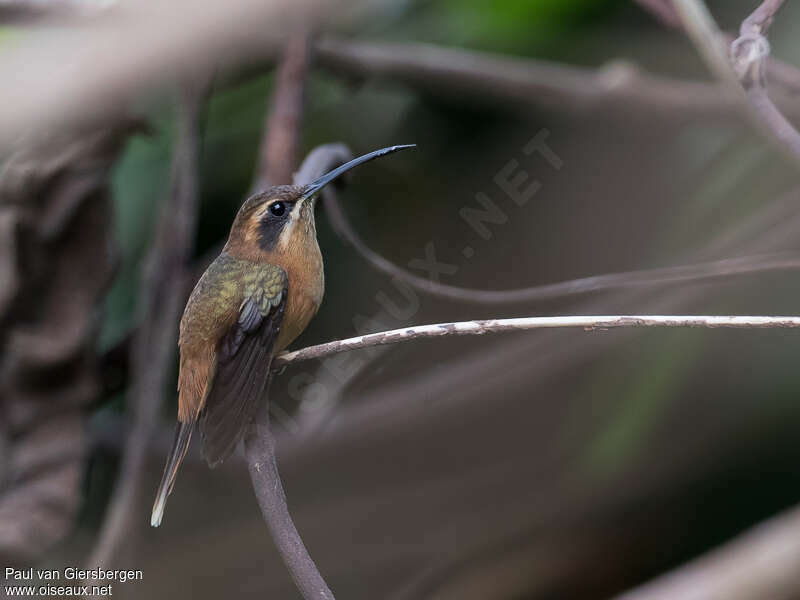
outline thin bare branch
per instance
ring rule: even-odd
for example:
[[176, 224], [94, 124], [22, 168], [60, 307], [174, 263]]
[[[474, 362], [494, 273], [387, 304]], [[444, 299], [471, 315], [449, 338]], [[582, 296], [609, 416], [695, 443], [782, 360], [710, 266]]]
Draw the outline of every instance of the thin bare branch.
[[[327, 217], [334, 231], [375, 269], [391, 277], [395, 277], [421, 292], [447, 299], [461, 302], [485, 304], [497, 304], [541, 301], [596, 292], [683, 283], [699, 282], [734, 276], [800, 268], [800, 257], [792, 253], [777, 253], [732, 258], [687, 265], [604, 274], [541, 285], [509, 290], [483, 290], [450, 285], [418, 276], [392, 262], [369, 247], [352, 227], [338, 200], [337, 194], [331, 189], [322, 196]], [[330, 144], [316, 148], [308, 157], [301, 168], [321, 173], [352, 158], [350, 150], [344, 144]]]
[[721, 600], [782, 599], [796, 598], [800, 590], [800, 508], [794, 508], [755, 527], [732, 541], [689, 563], [640, 587], [619, 596], [616, 600]]
[[391, 277], [396, 277], [419, 291], [455, 301], [484, 304], [497, 304], [541, 301], [596, 292], [683, 283], [698, 282], [739, 275], [800, 268], [800, 257], [795, 254], [780, 253], [732, 258], [687, 265], [604, 274], [541, 285], [509, 290], [483, 290], [450, 285], [418, 276], [392, 262], [369, 247], [352, 227], [338, 201], [336, 193], [324, 195], [323, 201], [327, 216], [335, 232], [372, 266], [377, 270]]
[[634, 316], [564, 316], [479, 320], [433, 324], [400, 328], [321, 344], [290, 352], [284, 352], [275, 357], [273, 364], [276, 369], [280, 369], [292, 363], [321, 358], [342, 352], [427, 338], [450, 336], [482, 335], [492, 333], [558, 328], [582, 328], [586, 330], [599, 330], [628, 327], [733, 328], [800, 328], [800, 317], [788, 316], [674, 316], [652, 315]]
[[142, 485], [142, 471], [147, 455], [147, 448], [156, 424], [177, 337], [177, 324], [185, 298], [184, 271], [192, 250], [197, 214], [197, 166], [200, 146], [199, 121], [205, 93], [194, 88], [182, 93], [178, 113], [178, 136], [173, 160], [171, 201], [164, 206], [155, 241], [145, 266], [139, 299], [140, 325], [131, 349], [132, 385], [128, 398], [128, 405], [133, 414], [133, 427], [127, 439], [119, 476], [97, 543], [88, 562], [90, 568], [111, 565], [121, 546], [129, 536], [132, 525], [141, 513], [134, 507]]

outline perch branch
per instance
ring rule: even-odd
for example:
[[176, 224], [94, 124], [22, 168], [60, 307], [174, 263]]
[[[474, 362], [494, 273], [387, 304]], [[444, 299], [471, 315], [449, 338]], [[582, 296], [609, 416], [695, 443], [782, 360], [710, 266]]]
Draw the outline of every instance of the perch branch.
[[147, 456], [147, 448], [156, 424], [177, 338], [177, 324], [185, 297], [183, 275], [192, 247], [197, 216], [197, 164], [200, 146], [199, 121], [205, 93], [196, 88], [182, 92], [177, 118], [179, 131], [172, 166], [172, 187], [171, 202], [164, 206], [154, 244], [145, 264], [139, 300], [140, 326], [131, 348], [132, 386], [128, 399], [133, 415], [133, 426], [126, 442], [118, 481], [103, 523], [98, 542], [88, 562], [89, 568], [104, 567], [112, 563], [140, 513], [134, 508], [141, 488], [143, 467]]
[[248, 429], [245, 439], [246, 456], [251, 479], [262, 514], [278, 550], [294, 582], [304, 599], [333, 600], [334, 597], [309, 554], [294, 524], [289, 512], [275, 457], [275, 440], [269, 425], [269, 407], [265, 402], [256, 420]]
[[[274, 437], [270, 428], [268, 403], [264, 402], [254, 420], [248, 427], [244, 439], [245, 453], [253, 489], [263, 516], [276, 547], [296, 586], [305, 600], [333, 600], [334, 597], [305, 546], [289, 512], [285, 495], [277, 466]], [[264, 188], [268, 182], [274, 185], [288, 182], [294, 169], [297, 143], [300, 136], [303, 107], [303, 84], [308, 66], [307, 53], [307, 37], [305, 33], [290, 38], [286, 48], [262, 145], [262, 152], [256, 172], [254, 188]], [[330, 161], [336, 158], [342, 147], [334, 145], [314, 152], [308, 157], [293, 180], [297, 184], [307, 184], [330, 168]]]
[[635, 316], [574, 316], [530, 317], [465, 321], [415, 326], [374, 333], [312, 346], [295, 351], [278, 354], [273, 361], [273, 367], [279, 369], [296, 362], [322, 358], [342, 352], [433, 337], [474, 335], [539, 329], [562, 328], [581, 328], [592, 331], [628, 327], [732, 328], [742, 329], [763, 328], [800, 328], [800, 317], [792, 316], [675, 316], [653, 315]]

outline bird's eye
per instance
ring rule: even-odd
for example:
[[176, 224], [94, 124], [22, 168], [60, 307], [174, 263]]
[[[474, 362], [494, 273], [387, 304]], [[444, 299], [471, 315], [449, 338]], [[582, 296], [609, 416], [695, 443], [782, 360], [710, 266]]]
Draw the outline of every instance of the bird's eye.
[[269, 209], [272, 215], [279, 217], [284, 215], [286, 211], [286, 204], [280, 201], [276, 201], [270, 205]]

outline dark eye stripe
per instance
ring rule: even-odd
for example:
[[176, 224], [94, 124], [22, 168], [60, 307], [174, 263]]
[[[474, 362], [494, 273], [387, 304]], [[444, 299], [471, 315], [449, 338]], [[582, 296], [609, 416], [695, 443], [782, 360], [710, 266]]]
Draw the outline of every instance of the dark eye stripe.
[[283, 228], [289, 220], [290, 214], [295, 203], [288, 201], [279, 200], [270, 204], [261, 217], [259, 225], [259, 244], [263, 250], [273, 250], [276, 246]]

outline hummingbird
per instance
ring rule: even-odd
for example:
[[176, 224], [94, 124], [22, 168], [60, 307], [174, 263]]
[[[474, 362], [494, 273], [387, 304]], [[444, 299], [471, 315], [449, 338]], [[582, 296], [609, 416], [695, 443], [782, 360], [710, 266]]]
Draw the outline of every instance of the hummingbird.
[[198, 281], [186, 304], [179, 328], [178, 420], [174, 440], [154, 502], [150, 524], [157, 528], [162, 520], [167, 498], [172, 490], [178, 469], [186, 454], [195, 425], [199, 429], [205, 458], [211, 468], [218, 465], [232, 453], [257, 410], [270, 378], [272, 357], [291, 343], [306, 327], [321, 306], [324, 290], [323, 260], [317, 240], [314, 211], [317, 198], [324, 187], [352, 168], [379, 157], [415, 146], [411, 144], [387, 147], [356, 158], [336, 168], [307, 185], [283, 185], [269, 188], [248, 198], [240, 208], [234, 220], [225, 246]]

